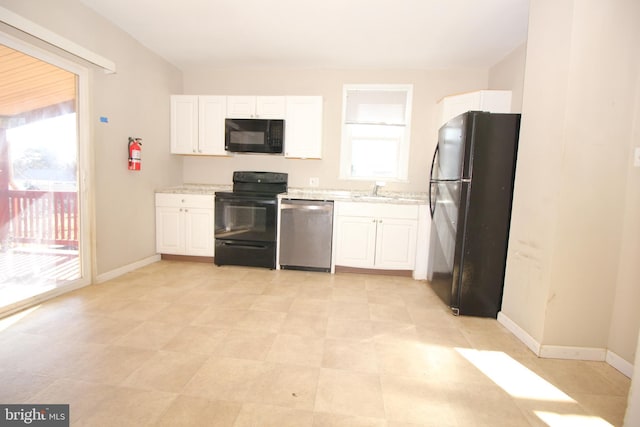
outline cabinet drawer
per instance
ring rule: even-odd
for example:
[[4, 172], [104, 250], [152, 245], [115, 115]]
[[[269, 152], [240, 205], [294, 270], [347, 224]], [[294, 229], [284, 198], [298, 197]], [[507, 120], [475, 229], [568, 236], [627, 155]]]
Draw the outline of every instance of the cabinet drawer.
[[156, 193], [155, 198], [155, 206], [179, 207], [183, 207], [206, 208], [213, 209], [215, 199], [213, 195], [180, 194], [172, 193]]
[[386, 218], [409, 219], [418, 219], [419, 205], [402, 204], [382, 203], [347, 202], [340, 202], [338, 206], [338, 215], [343, 216], [365, 217]]

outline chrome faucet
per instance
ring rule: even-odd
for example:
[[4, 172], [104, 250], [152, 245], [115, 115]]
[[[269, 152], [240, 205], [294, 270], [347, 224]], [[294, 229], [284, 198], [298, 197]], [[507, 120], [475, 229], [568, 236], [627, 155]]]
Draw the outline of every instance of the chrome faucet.
[[371, 196], [377, 196], [379, 188], [383, 187], [387, 184], [384, 182], [380, 181], [376, 181], [374, 184], [374, 186], [371, 192]]

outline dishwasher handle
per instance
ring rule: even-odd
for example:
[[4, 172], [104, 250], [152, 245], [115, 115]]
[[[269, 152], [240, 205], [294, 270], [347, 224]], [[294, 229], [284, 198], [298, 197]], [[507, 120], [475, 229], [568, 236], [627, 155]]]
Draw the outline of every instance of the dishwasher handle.
[[294, 210], [317, 211], [333, 211], [333, 202], [315, 202], [311, 201], [283, 200], [281, 203], [281, 210]]

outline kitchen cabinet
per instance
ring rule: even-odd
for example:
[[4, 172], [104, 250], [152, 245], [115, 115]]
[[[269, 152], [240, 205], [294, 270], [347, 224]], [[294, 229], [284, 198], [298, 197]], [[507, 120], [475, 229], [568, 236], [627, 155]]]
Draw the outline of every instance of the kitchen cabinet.
[[380, 269], [401, 270], [414, 270], [418, 224], [418, 206], [381, 203], [338, 202], [336, 220], [336, 253], [335, 264], [339, 266]]
[[322, 140], [323, 100], [321, 96], [286, 96], [286, 103], [285, 128], [285, 157], [292, 158], [305, 158], [320, 159], [322, 156]]
[[479, 91], [465, 93], [444, 97], [437, 105], [438, 110], [437, 115], [438, 119], [437, 128], [439, 128], [448, 121], [458, 115], [471, 110], [494, 112], [495, 113], [511, 113], [511, 102], [512, 92], [507, 90], [481, 90]]
[[156, 193], [156, 252], [164, 254], [214, 257], [214, 195], [172, 194]]
[[171, 153], [176, 154], [201, 155], [227, 155], [224, 146], [224, 121], [226, 114], [226, 97], [219, 96], [173, 95], [171, 99]]
[[272, 119], [285, 119], [285, 96], [227, 96], [227, 110], [226, 117], [231, 118], [249, 118]]

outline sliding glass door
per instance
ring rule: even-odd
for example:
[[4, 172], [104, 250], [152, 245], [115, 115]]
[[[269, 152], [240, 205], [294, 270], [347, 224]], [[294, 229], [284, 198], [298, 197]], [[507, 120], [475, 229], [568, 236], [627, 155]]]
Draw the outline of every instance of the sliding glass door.
[[72, 71], [9, 46], [0, 43], [0, 121], [0, 313], [72, 287], [88, 283], [83, 261], [84, 211], [80, 178], [83, 158], [80, 154], [79, 88], [80, 76]]

